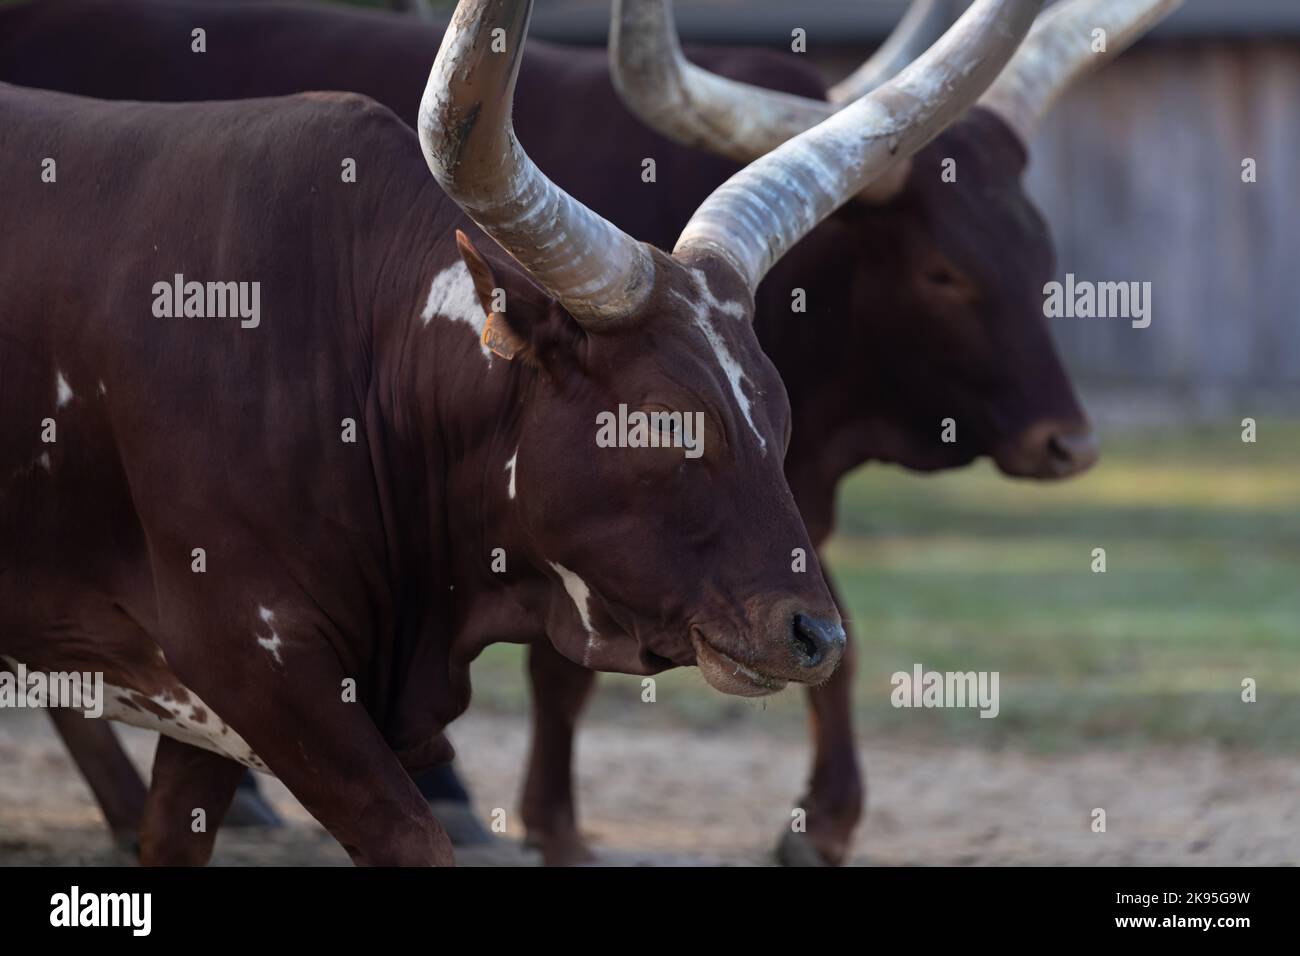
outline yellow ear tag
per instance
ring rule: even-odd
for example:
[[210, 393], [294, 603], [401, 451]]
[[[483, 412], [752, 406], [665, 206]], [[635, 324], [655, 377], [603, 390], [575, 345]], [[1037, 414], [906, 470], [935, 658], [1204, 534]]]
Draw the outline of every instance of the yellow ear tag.
[[492, 311], [488, 315], [481, 338], [481, 343], [494, 354], [508, 360], [512, 360], [524, 349], [525, 344], [511, 329], [503, 317]]

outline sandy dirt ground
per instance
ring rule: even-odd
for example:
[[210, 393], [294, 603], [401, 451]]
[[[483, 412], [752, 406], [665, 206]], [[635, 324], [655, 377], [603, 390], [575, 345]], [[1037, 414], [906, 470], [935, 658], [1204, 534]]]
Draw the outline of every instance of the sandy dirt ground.
[[[1298, 758], [1224, 753], [1208, 749], [1144, 750], [1042, 756], [961, 748], [894, 749], [869, 743], [862, 751], [870, 786], [870, 809], [856, 841], [851, 862], [858, 865], [1109, 865], [1300, 864], [1300, 762]], [[580, 808], [585, 827], [606, 863], [618, 865], [765, 865], [800, 787], [808, 757], [801, 740], [749, 730], [708, 733], [676, 727], [650, 729], [590, 721], [579, 740]], [[93, 801], [45, 717], [37, 711], [0, 712], [0, 864], [122, 864], [130, 861], [112, 847]], [[524, 719], [490, 714], [470, 714], [454, 726], [452, 736], [481, 815], [501, 807], [507, 829], [499, 847], [460, 854], [462, 864], [536, 865], [535, 854], [521, 848], [516, 802], [528, 731]], [[275, 833], [227, 831], [219, 837], [214, 864], [345, 865], [346, 856], [277, 781], [263, 777], [266, 791], [290, 823]], [[124, 728], [128, 749], [143, 769], [151, 760], [153, 736]], [[1090, 831], [1091, 810], [1106, 809], [1106, 833]]]

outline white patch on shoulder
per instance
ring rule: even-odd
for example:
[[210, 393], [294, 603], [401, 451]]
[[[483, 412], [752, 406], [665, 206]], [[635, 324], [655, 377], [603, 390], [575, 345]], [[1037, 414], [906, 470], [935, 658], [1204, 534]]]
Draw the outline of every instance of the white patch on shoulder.
[[560, 579], [578, 612], [580, 620], [588, 635], [584, 665], [588, 665], [593, 648], [600, 638], [592, 625], [590, 617], [590, 590], [586, 583], [577, 575], [556, 562], [548, 562]]
[[74, 397], [74, 393], [61, 370], [56, 370], [56, 389], [57, 395], [56, 400], [58, 408], [64, 408]]
[[279, 651], [282, 644], [282, 640], [273, 626], [274, 613], [265, 607], [259, 605], [258, 612], [259, 617], [267, 626], [271, 637], [257, 637], [257, 643], [269, 652], [280, 665], [284, 663]]
[[486, 318], [469, 270], [462, 260], [457, 260], [454, 264], [444, 269], [434, 277], [421, 317], [426, 326], [436, 314], [469, 325], [473, 330], [484, 358], [491, 364], [493, 354], [482, 342], [482, 336], [486, 323]]
[[711, 322], [709, 315], [711, 310], [716, 310], [734, 318], [745, 319], [745, 309], [740, 303], [733, 301], [720, 301], [713, 294], [702, 271], [692, 268], [691, 273], [695, 281], [699, 302], [692, 302], [684, 296], [677, 295], [692, 309], [695, 323], [701, 330], [714, 351], [720, 366], [729, 382], [738, 407], [759, 443], [761, 451], [765, 454], [766, 442], [758, 430], [752, 416], [752, 405], [742, 386], [746, 376], [738, 361], [732, 356], [721, 336]]
[[509, 475], [508, 485], [507, 490], [509, 499], [513, 500], [516, 496], [516, 472], [518, 451], [518, 447], [515, 453], [508, 461], [505, 466], [505, 470]]

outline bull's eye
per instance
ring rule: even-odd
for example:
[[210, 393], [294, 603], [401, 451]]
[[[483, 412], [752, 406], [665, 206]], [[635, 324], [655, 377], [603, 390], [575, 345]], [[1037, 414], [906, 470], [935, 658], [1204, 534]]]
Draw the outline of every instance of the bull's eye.
[[[671, 463], [675, 464], [683, 455], [690, 463], [699, 459], [706, 454], [706, 417], [704, 411], [690, 411], [691, 401], [667, 403], [654, 401], [643, 404], [632, 414], [636, 415], [640, 447], [651, 448], [646, 466], [663, 471]], [[650, 464], [652, 458], [656, 463]]]
[[935, 264], [921, 271], [921, 277], [926, 288], [946, 301], [953, 301], [970, 304], [979, 298], [979, 289], [969, 277], [945, 264]]

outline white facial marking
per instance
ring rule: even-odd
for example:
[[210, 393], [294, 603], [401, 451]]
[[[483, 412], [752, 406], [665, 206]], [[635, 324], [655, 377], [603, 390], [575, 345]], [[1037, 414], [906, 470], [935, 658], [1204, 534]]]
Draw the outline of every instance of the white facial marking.
[[57, 396], [56, 400], [58, 408], [63, 408], [72, 400], [74, 394], [69, 384], [60, 369], [56, 371], [56, 386]]
[[507, 462], [505, 468], [509, 475], [508, 485], [507, 490], [509, 499], [513, 500], [516, 496], [516, 468], [517, 462], [518, 448], [515, 453]]
[[721, 336], [714, 327], [709, 317], [710, 310], [715, 309], [734, 318], [745, 319], [745, 310], [741, 304], [733, 301], [720, 301], [711, 293], [702, 270], [694, 269], [691, 272], [696, 284], [699, 301], [694, 303], [683, 296], [679, 296], [692, 310], [695, 322], [709, 342], [730, 385], [738, 406], [745, 419], [758, 441], [761, 449], [765, 455], [766, 443], [756, 426], [751, 413], [751, 402], [742, 387], [742, 382], [746, 377], [743, 369], [731, 354]]
[[591, 623], [589, 610], [590, 590], [584, 581], [577, 575], [555, 562], [548, 562], [558, 575], [577, 610], [582, 624], [588, 634], [584, 664], [588, 667], [592, 652], [600, 637]]
[[50, 456], [48, 452], [44, 452], [35, 460], [42, 468], [48, 472], [52, 472], [52, 466]]
[[556, 562], [548, 562], [560, 578], [567, 592], [575, 605], [582, 623], [589, 635], [595, 633], [590, 619], [589, 608], [590, 590], [584, 581], [577, 575]]
[[271, 637], [257, 637], [258, 644], [271, 653], [277, 663], [283, 665], [283, 660], [279, 652], [282, 642], [280, 637], [272, 625], [274, 618], [274, 613], [265, 607], [259, 606], [258, 613], [260, 618], [267, 626]]
[[99, 380], [97, 384], [98, 393], [101, 397], [106, 395], [106, 387], [103, 381]]
[[480, 341], [487, 321], [469, 270], [463, 262], [459, 260], [437, 274], [432, 282], [426, 304], [420, 316], [426, 325], [437, 315], [467, 324], [473, 329], [483, 355], [490, 365], [492, 360], [492, 352]]

